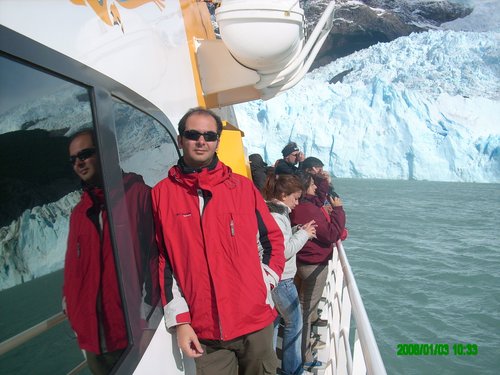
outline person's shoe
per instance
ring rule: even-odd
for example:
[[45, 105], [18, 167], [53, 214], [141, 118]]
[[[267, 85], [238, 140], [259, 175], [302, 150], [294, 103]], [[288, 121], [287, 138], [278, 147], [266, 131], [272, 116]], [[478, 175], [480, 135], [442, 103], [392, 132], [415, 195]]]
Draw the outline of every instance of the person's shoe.
[[325, 369], [327, 364], [318, 360], [314, 360], [311, 362], [306, 362], [303, 364], [303, 368], [309, 371], [312, 370], [318, 370]]
[[326, 343], [324, 341], [320, 340], [316, 340], [313, 344], [312, 346], [312, 350], [318, 350], [322, 349], [326, 347]]
[[328, 321], [320, 318], [319, 318], [311, 323], [313, 326], [322, 327], [326, 327], [328, 325]]

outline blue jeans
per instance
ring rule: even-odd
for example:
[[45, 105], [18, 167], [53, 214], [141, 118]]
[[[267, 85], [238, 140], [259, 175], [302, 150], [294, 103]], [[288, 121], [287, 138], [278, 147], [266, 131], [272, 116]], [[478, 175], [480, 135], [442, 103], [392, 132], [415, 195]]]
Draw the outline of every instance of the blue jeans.
[[302, 327], [303, 323], [301, 308], [297, 290], [292, 279], [286, 279], [279, 282], [277, 286], [272, 291], [272, 295], [276, 308], [280, 315], [275, 321], [274, 338], [274, 346], [276, 347], [279, 323], [281, 317], [285, 323], [283, 332], [282, 345], [282, 352], [281, 373], [285, 375], [298, 375], [303, 373], [301, 350]]

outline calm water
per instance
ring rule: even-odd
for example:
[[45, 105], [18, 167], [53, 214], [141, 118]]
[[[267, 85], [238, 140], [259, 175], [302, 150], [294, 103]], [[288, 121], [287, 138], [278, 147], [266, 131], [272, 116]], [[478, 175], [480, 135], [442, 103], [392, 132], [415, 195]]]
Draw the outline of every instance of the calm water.
[[[356, 180], [338, 179], [335, 185], [344, 202], [348, 220], [347, 226], [350, 234], [344, 245], [376, 337], [388, 374], [500, 374], [500, 184], [482, 184], [373, 180]], [[450, 354], [446, 356], [396, 356], [396, 350], [399, 343], [449, 343]], [[453, 343], [478, 344], [478, 356], [456, 356], [451, 348]]]

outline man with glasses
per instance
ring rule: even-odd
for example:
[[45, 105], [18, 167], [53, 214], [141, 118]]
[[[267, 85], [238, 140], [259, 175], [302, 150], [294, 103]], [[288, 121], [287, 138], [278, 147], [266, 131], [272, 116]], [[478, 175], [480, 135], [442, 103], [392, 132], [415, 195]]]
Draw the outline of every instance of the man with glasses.
[[304, 155], [299, 149], [295, 142], [290, 142], [284, 147], [282, 151], [283, 159], [278, 160], [275, 165], [275, 175], [284, 174], [298, 174], [299, 169], [296, 165], [300, 163], [304, 160]]
[[[273, 322], [276, 316], [270, 291], [279, 281], [284, 265], [284, 240], [280, 230], [267, 208], [266, 204], [251, 180], [232, 172], [230, 168], [218, 160], [216, 152], [222, 130], [222, 123], [219, 117], [209, 109], [193, 108], [184, 115], [178, 125], [178, 143], [183, 152], [178, 164], [170, 169], [168, 176], [152, 189], [153, 210], [160, 253], [160, 284], [167, 328], [176, 331], [178, 344], [185, 356], [194, 358], [198, 373], [220, 375], [254, 375], [275, 373], [277, 364], [273, 343]], [[256, 239], [262, 243], [264, 250], [260, 257]]]

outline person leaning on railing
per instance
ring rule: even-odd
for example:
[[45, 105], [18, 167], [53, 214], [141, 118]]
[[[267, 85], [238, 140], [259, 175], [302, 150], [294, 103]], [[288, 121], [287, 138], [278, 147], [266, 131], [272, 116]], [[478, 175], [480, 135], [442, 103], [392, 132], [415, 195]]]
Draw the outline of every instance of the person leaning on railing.
[[[298, 173], [306, 172], [312, 175], [315, 184], [317, 188], [315, 194], [322, 203], [323, 201], [323, 208], [329, 215], [331, 212], [333, 207], [329, 200], [329, 196], [333, 198], [340, 198], [338, 194], [335, 192], [331, 177], [329, 173], [323, 169], [324, 165], [320, 159], [311, 156], [304, 159], [300, 164]], [[340, 239], [343, 241], [347, 238], [348, 234], [347, 228], [344, 228]]]
[[327, 278], [329, 261], [332, 257], [334, 244], [339, 240], [345, 228], [345, 215], [340, 198], [327, 196], [332, 209], [329, 214], [323, 207], [324, 202], [316, 195], [316, 186], [312, 175], [308, 173], [299, 174], [305, 189], [305, 193], [290, 215], [292, 225], [303, 225], [314, 219], [316, 226], [316, 237], [309, 240], [297, 254], [297, 275], [299, 286], [299, 297], [303, 313], [302, 354], [305, 368], [324, 368], [325, 364], [313, 358], [311, 335], [311, 324], [319, 320], [317, 309]]

